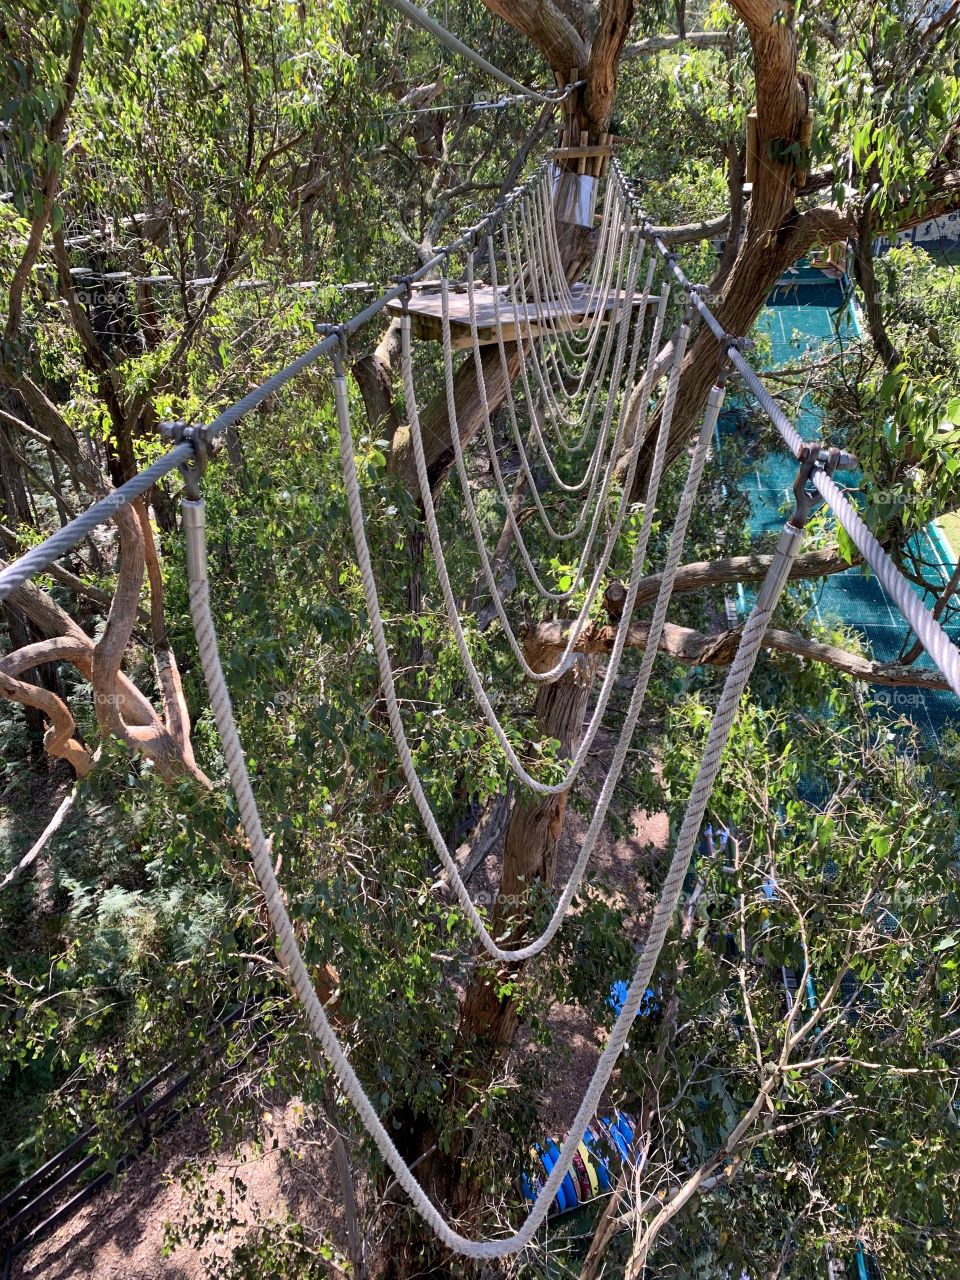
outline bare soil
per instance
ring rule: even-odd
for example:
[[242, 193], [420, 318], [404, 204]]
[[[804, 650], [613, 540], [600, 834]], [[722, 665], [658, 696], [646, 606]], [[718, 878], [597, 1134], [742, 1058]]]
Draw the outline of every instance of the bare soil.
[[[338, 1251], [343, 1247], [339, 1187], [331, 1161], [321, 1147], [302, 1142], [302, 1108], [293, 1101], [264, 1112], [262, 1118], [262, 1147], [246, 1143], [238, 1151], [213, 1151], [199, 1115], [188, 1118], [166, 1134], [152, 1151], [133, 1163], [113, 1185], [94, 1196], [78, 1213], [15, 1263], [12, 1280], [76, 1280], [82, 1276], [102, 1280], [202, 1280], [226, 1274], [232, 1252], [260, 1224], [292, 1218], [321, 1229]], [[163, 1257], [168, 1223], [196, 1222], [208, 1215], [220, 1224], [202, 1244], [184, 1241]], [[202, 1193], [181, 1183], [182, 1172], [200, 1166], [206, 1175]], [[218, 1192], [224, 1196], [223, 1205], [216, 1204]]]

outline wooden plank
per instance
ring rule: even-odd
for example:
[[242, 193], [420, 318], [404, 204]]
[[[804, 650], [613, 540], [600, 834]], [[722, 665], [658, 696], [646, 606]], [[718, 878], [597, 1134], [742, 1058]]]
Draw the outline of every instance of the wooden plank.
[[[574, 291], [570, 309], [558, 302], [545, 301], [539, 310], [551, 323], [541, 332], [537, 319], [537, 309], [532, 303], [519, 311], [512, 306], [504, 289], [499, 289], [497, 298], [504, 341], [512, 342], [531, 333], [534, 337], [547, 336], [554, 331], [569, 332], [584, 326], [597, 309], [608, 311], [625, 296], [622, 290], [593, 295], [586, 289]], [[443, 341], [442, 297], [438, 294], [422, 294], [408, 300], [412, 337], [428, 341]], [[448, 305], [452, 346], [455, 350], [472, 347], [468, 296], [465, 291], [449, 294]], [[497, 342], [496, 313], [492, 288], [486, 286], [475, 289], [475, 306], [478, 337], [481, 346]], [[392, 314], [402, 314], [404, 304], [396, 300], [387, 305]], [[634, 293], [633, 307], [643, 304], [643, 295]], [[657, 304], [660, 295], [650, 295], [646, 305]]]
[[555, 160], [576, 159], [591, 157], [603, 157], [612, 155], [612, 146], [605, 144], [592, 144], [590, 145], [555, 148], [548, 150], [548, 157]]

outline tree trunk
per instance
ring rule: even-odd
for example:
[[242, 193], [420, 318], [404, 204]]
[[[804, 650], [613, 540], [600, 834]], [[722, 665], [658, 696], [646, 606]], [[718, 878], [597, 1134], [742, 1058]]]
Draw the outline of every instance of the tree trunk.
[[[497, 938], [507, 933], [510, 944], [519, 943], [530, 920], [531, 887], [536, 883], [552, 887], [556, 868], [556, 855], [569, 792], [558, 795], [516, 799], [506, 837], [501, 878], [494, 910], [492, 931]], [[580, 745], [591, 685], [598, 663], [596, 655], [582, 655], [576, 664], [556, 682], [540, 687], [536, 703], [536, 721], [540, 735], [560, 741], [562, 758], [571, 759]], [[505, 974], [517, 972], [518, 966], [505, 966], [500, 972], [486, 966], [479, 969], [466, 994], [461, 1019], [461, 1034], [482, 1047], [481, 1060], [489, 1061], [493, 1054], [511, 1044], [519, 1024], [516, 1002], [512, 997], [500, 998], [497, 993]], [[547, 665], [556, 658], [552, 653], [547, 655]]]
[[[756, 87], [758, 171], [752, 187], [744, 237], [718, 301], [711, 308], [728, 335], [747, 335], [782, 272], [806, 251], [817, 236], [816, 221], [799, 216], [796, 203], [802, 129], [808, 106], [807, 88], [797, 75], [796, 33], [788, 22], [782, 21], [770, 0], [734, 0], [734, 7], [748, 28], [753, 51]], [[667, 451], [667, 466], [679, 456], [695, 426], [723, 360], [723, 347], [708, 329], [702, 326], [684, 361]], [[660, 417], [654, 414], [648, 422], [631, 495], [633, 501], [643, 500]]]

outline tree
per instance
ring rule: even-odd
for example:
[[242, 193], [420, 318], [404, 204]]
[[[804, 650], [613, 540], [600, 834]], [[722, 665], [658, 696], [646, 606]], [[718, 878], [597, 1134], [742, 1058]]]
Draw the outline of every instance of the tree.
[[[956, 1167], [947, 1153], [956, 1123], [950, 1099], [956, 1082], [956, 1008], [950, 995], [956, 900], [953, 887], [956, 830], [949, 770], [904, 757], [902, 740], [879, 741], [853, 688], [838, 681], [830, 688], [831, 713], [813, 716], [785, 686], [779, 709], [747, 708], [738, 724], [713, 816], [736, 833], [700, 856], [681, 931], [664, 971], [659, 1023], [649, 1031], [650, 1052], [633, 1066], [642, 1107], [642, 1167], [609, 1203], [583, 1266], [582, 1280], [597, 1276], [603, 1259], [620, 1245], [626, 1276], [640, 1276], [646, 1266], [704, 1275], [732, 1268], [765, 1275], [818, 1274], [826, 1253], [846, 1269], [859, 1241], [881, 1259], [884, 1276], [939, 1275], [950, 1268], [950, 1229], [941, 1235], [944, 1207], [955, 1194]], [[686, 728], [668, 765], [682, 775], [696, 760], [689, 733], [703, 714], [698, 698], [676, 712]], [[840, 780], [827, 786], [815, 763], [825, 758], [844, 764]], [[649, 1065], [665, 1058], [670, 1067], [658, 1075]]]
[[[451, 218], [466, 219], [511, 185], [552, 120], [485, 116], [470, 100], [488, 87], [376, 9], [340, 5], [317, 13], [182, 4], [135, 16], [107, 5], [27, 10], [2, 38], [35, 59], [26, 88], [9, 62], [19, 154], [5, 153], [14, 199], [3, 214], [15, 235], [5, 271], [11, 331], [3, 372], [13, 397], [0, 420], [40, 479], [21, 471], [45, 529], [149, 459], [158, 420], [207, 417], [312, 339], [315, 296], [325, 318], [345, 313], [333, 290], [363, 261], [365, 276], [389, 275], [399, 254], [427, 259]], [[301, 902], [319, 987], [330, 995], [332, 966], [353, 1051], [426, 1185], [480, 1228], [482, 1198], [532, 1120], [504, 1061], [517, 1033], [546, 1034], [522, 998], [546, 977], [454, 963], [447, 951], [468, 945], [468, 931], [429, 878], [380, 713], [355, 569], [338, 551], [348, 537], [329, 448], [329, 387], [321, 371], [232, 437], [209, 496], [222, 630], [231, 640], [231, 682], [291, 900]], [[637, 138], [638, 168], [664, 176], [680, 167], [662, 140], [673, 133], [697, 174], [652, 205], [668, 239], [705, 264], [701, 237], [729, 229], [715, 281], [721, 322], [745, 333], [784, 266], [814, 243], [859, 230], [860, 286], [872, 289], [866, 237], [954, 200], [956, 81], [937, 67], [955, 29], [953, 5], [933, 24], [872, 8], [785, 13], [753, 0], [709, 21], [718, 30], [651, 35], [630, 47], [633, 4], [586, 5], [517, 3], [465, 9], [466, 34], [534, 83], [543, 57], [556, 79], [585, 78], [572, 100], [573, 121], [589, 137], [614, 132], [617, 79], [634, 122], [663, 112], [656, 155]], [[178, 782], [220, 772], [189, 637], [171, 491], [160, 489], [112, 535], [82, 548], [50, 588], [25, 588], [14, 601], [38, 636], [3, 662], [3, 692], [44, 710], [53, 725], [47, 749], [88, 771], [95, 741], [116, 737], [157, 764], [169, 787], [141, 772], [145, 833], [128, 837], [140, 881], [125, 919], [141, 922], [169, 890], [169, 867], [222, 905], [211, 960], [193, 941], [189, 1010], [167, 1006], [167, 1043], [209, 1010], [199, 995], [207, 959], [226, 989], [253, 954], [258, 979], [277, 977], [258, 901], [249, 891], [233, 812]], [[410, 482], [409, 439], [393, 389], [394, 327], [359, 344], [353, 370], [369, 419], [357, 448], [372, 536], [398, 641], [413, 657], [405, 678], [415, 749], [445, 831], [461, 831], [466, 810], [499, 792], [501, 764], [470, 712], [448, 644]], [[664, 649], [686, 664], [724, 665], [736, 638], [715, 628], [718, 584], [757, 579], [767, 560], [747, 551], [734, 505], [699, 522]], [[514, 803], [493, 919], [520, 932], [544, 910], [568, 805], [583, 797], [563, 795], [542, 804]], [[548, 758], [574, 749], [610, 630], [596, 623], [574, 675], [540, 692], [531, 725], [529, 690], [505, 681], [504, 716]], [[788, 603], [770, 647], [866, 679], [935, 687], [910, 660], [880, 668], [841, 637], [800, 633], [801, 606]], [[937, 436], [942, 386], [923, 409], [924, 447], [909, 439], [868, 477], [877, 488], [919, 461], [930, 515], [950, 500], [950, 482], [933, 476], [957, 443]], [[671, 453], [682, 453], [720, 359], [716, 341], [702, 330], [686, 360]], [[24, 1056], [43, 1041], [48, 997], [73, 998], [29, 958], [30, 1017], [12, 1021]], [[444, 395], [423, 411], [431, 479], [442, 503], [452, 452]], [[39, 691], [20, 677], [55, 659], [91, 681], [98, 724], [83, 721], [81, 689]], [[859, 429], [867, 445], [904, 384], [889, 353]], [[457, 372], [458, 417], [465, 445], [481, 426], [476, 369], [468, 358]], [[755, 96], [760, 165], [743, 221], [746, 108]], [[850, 548], [824, 541], [798, 563], [801, 578], [844, 569]], [[59, 943], [71, 982], [70, 947], [93, 931], [98, 956], [115, 917], [104, 910], [95, 929], [78, 914]], [[541, 662], [562, 642], [563, 620], [530, 619], [528, 651]], [[310, 1091], [300, 1041], [284, 1027], [277, 1055], [292, 1081]], [[441, 518], [466, 581], [475, 575], [451, 494]], [[598, 907], [577, 942], [607, 956], [617, 930]], [[592, 252], [590, 230], [560, 227], [571, 279]], [[798, 69], [802, 49], [819, 82], [812, 158], [804, 141], [811, 86]], [[488, 399], [495, 408], [506, 385], [494, 355], [482, 367]], [[138, 1052], [154, 1051], [143, 1008], [124, 1033]], [[810, 666], [779, 664], [779, 678], [811, 694]], [[35, 535], [13, 501], [19, 524], [2, 537], [12, 553]], [[675, 96], [661, 87], [677, 49], [688, 59]], [[418, 1239], [389, 1260], [398, 1275], [420, 1263]], [[500, 1147], [478, 1151], [475, 1138], [506, 1121]], [[227, 883], [197, 844], [227, 851]], [[122, 302], [108, 302], [103, 278], [123, 273]], [[882, 297], [873, 317], [904, 348]], [[823, 381], [822, 396], [839, 414], [845, 388]], [[148, 992], [156, 975], [137, 961], [130, 982]], [[144, 568], [151, 584], [150, 614], [136, 613]], [[880, 530], [894, 550], [906, 541], [903, 525]], [[671, 665], [659, 716], [681, 679]], [[425, 378], [437, 372], [429, 353], [417, 353]], [[636, 618], [631, 640], [644, 646], [644, 617]], [[907, 70], [926, 90], [911, 97]]]

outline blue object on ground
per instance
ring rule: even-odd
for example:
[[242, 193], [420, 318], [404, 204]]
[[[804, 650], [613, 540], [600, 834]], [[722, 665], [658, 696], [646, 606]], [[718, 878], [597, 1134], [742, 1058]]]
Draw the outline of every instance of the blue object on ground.
[[[626, 981], [618, 980], [613, 983], [606, 1001], [608, 1007], [618, 1016], [624, 1005], [630, 985]], [[656, 993], [652, 987], [648, 987], [640, 1002], [637, 1013], [637, 1018], [651, 1016], [657, 1013], [661, 1007]]]

